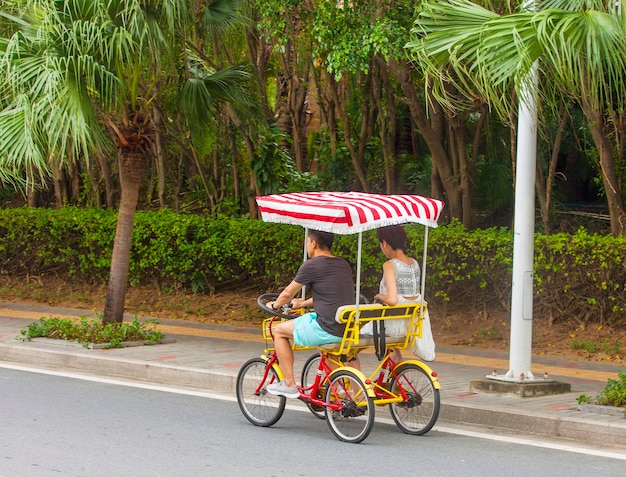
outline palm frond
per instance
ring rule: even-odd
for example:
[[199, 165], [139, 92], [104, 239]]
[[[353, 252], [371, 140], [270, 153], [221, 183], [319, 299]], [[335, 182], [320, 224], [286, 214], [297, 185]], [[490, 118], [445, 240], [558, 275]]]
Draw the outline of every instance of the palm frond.
[[481, 44], [481, 32], [484, 24], [498, 16], [498, 15], [467, 0], [454, 0], [450, 2], [423, 2], [411, 33], [414, 38], [404, 46], [413, 54], [417, 64], [423, 69], [424, 73], [429, 79], [435, 99], [445, 106], [455, 108], [459, 106], [459, 99], [450, 95], [451, 88], [471, 101], [475, 94], [477, 84], [471, 72], [473, 68], [468, 60], [477, 56], [477, 51]]
[[601, 104], [609, 105], [617, 103], [621, 104], [625, 101], [626, 79], [626, 33], [622, 25], [622, 19], [614, 14], [595, 10], [589, 10], [582, 12], [572, 12], [551, 9], [537, 13], [536, 17], [538, 38], [542, 45], [544, 61], [550, 65], [552, 72], [559, 83], [569, 90], [577, 97], [584, 98], [596, 107]]
[[512, 105], [511, 85], [515, 85], [518, 92], [522, 90], [534, 64], [538, 63], [540, 73], [556, 83], [564, 92], [587, 101], [595, 107], [600, 104], [623, 104], [626, 96], [626, 14], [616, 8], [617, 3], [594, 0], [547, 0], [536, 3], [540, 7], [551, 7], [543, 10], [498, 15], [467, 0], [430, 0], [422, 3], [412, 32], [414, 39], [406, 45], [428, 76], [435, 100], [450, 108], [463, 108], [462, 98], [471, 102], [477, 95], [485, 99], [505, 118]]
[[43, 153], [44, 147], [36, 133], [39, 128], [37, 123], [38, 118], [34, 115], [27, 97], [23, 95], [17, 97], [13, 106], [0, 111], [0, 152], [0, 179], [4, 182], [14, 183], [22, 178], [29, 171], [40, 171], [49, 172], [49, 168], [46, 160], [47, 156]]
[[203, 80], [209, 90], [216, 99], [234, 102], [241, 102], [248, 100], [247, 90], [245, 86], [251, 75], [247, 72], [245, 68], [240, 65], [236, 65], [224, 68], [209, 75], [204, 76]]
[[232, 27], [241, 20], [240, 11], [242, 7], [242, 0], [213, 0], [204, 10], [202, 17], [203, 23], [210, 31], [217, 31], [221, 32]]
[[183, 87], [179, 100], [181, 107], [192, 122], [206, 122], [214, 110], [215, 103], [222, 101], [247, 104], [250, 100], [246, 85], [251, 75], [241, 66], [231, 66], [210, 74], [197, 72], [194, 78], [188, 79]]
[[190, 78], [185, 83], [181, 92], [179, 101], [181, 107], [188, 117], [192, 118], [192, 122], [202, 123], [207, 121], [211, 112], [213, 111], [214, 100], [207, 87], [202, 79], [196, 78]]

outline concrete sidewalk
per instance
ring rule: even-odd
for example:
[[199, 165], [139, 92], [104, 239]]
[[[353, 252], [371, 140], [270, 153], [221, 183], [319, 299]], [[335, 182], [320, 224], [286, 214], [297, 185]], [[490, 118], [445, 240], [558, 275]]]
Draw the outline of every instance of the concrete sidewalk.
[[[90, 350], [55, 340], [37, 339], [27, 343], [17, 340], [21, 330], [41, 317], [92, 316], [88, 311], [25, 304], [0, 302], [0, 361], [11, 363], [151, 382], [166, 385], [196, 388], [234, 395], [237, 372], [244, 362], [261, 354], [266, 346], [260, 330], [173, 320], [159, 319], [161, 330], [175, 342], [150, 346], [142, 346], [105, 350]], [[550, 379], [571, 385], [571, 392], [537, 397], [522, 397], [470, 391], [469, 381], [483, 378], [494, 370], [503, 375], [509, 366], [507, 354], [470, 350], [437, 348], [437, 361], [428, 364], [438, 373], [441, 384], [441, 408], [438, 424], [449, 422], [506, 429], [513, 432], [528, 433], [607, 445], [623, 446], [626, 453], [626, 419], [620, 409], [584, 405], [580, 410], [576, 399], [583, 394], [594, 397], [605, 388], [608, 379], [618, 379], [619, 367], [609, 364], [562, 360], [543, 357], [533, 357], [533, 373], [538, 377], [548, 373]], [[373, 369], [377, 358], [371, 353], [364, 352], [362, 356], [363, 370]], [[310, 354], [306, 352], [297, 353], [295, 369], [299, 369]]]

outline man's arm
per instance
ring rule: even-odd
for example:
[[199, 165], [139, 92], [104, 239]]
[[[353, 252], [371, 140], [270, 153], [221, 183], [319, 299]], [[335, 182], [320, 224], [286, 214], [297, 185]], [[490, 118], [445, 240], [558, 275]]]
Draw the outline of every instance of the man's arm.
[[[282, 306], [292, 301], [293, 307], [298, 308], [309, 306], [312, 304], [312, 299], [305, 300], [292, 298], [302, 289], [303, 285], [299, 283], [294, 280], [280, 293], [276, 300], [272, 303], [268, 303], [268, 306], [278, 309]], [[306, 304], [307, 302], [311, 302], [311, 304]]]

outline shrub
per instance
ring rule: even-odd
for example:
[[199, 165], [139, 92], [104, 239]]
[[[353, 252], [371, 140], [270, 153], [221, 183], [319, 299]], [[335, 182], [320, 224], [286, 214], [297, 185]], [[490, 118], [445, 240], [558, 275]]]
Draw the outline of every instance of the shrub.
[[131, 322], [107, 324], [103, 324], [101, 319], [90, 320], [82, 316], [79, 322], [64, 318], [52, 318], [42, 318], [38, 321], [30, 324], [25, 330], [21, 330], [21, 339], [26, 340], [41, 337], [74, 341], [83, 344], [86, 348], [90, 343], [99, 344], [107, 344], [106, 348], [119, 348], [126, 342], [142, 341], [155, 342], [163, 339], [164, 335], [154, 327], [158, 324], [158, 320], [146, 320], [141, 322], [136, 318]]
[[624, 407], [623, 414], [626, 419], [626, 370], [622, 370], [618, 372], [618, 380], [609, 379], [604, 390], [599, 393], [594, 400], [589, 395], [582, 395], [577, 398], [577, 402], [580, 404], [596, 404], [617, 407]]
[[[164, 210], [159, 212], [138, 211], [135, 220], [129, 275], [130, 285], [155, 284], [165, 290], [185, 290], [210, 293], [236, 287], [278, 289], [291, 280], [302, 261], [304, 232], [301, 227], [244, 219], [211, 219]], [[626, 326], [626, 238], [595, 235], [579, 230], [576, 234], [536, 235], [534, 272], [535, 294], [535, 313], [547, 316], [552, 322], [565, 321], [584, 325], [591, 323]], [[20, 208], [0, 210], [0, 273], [25, 277], [52, 274], [90, 283], [105, 282], [108, 277], [117, 216], [114, 211], [67, 208], [56, 210]], [[475, 311], [510, 306], [512, 265], [512, 232], [504, 227], [467, 231], [458, 221], [429, 231], [426, 299], [444, 312], [447, 305]], [[377, 288], [382, 272], [383, 257], [373, 231], [363, 233], [362, 252], [361, 289], [368, 297]], [[358, 241], [356, 236], [337, 236], [333, 251], [353, 264], [355, 275]], [[410, 242], [407, 253], [421, 262], [424, 227], [406, 226]]]
[[618, 374], [619, 380], [609, 379], [605, 388], [597, 397], [595, 401], [599, 404], [618, 407], [622, 407], [626, 406], [626, 370], [621, 370]]

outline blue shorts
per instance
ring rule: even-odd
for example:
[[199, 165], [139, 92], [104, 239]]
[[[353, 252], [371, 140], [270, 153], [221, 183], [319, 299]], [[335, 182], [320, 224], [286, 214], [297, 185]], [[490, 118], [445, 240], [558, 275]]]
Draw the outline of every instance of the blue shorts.
[[342, 337], [335, 336], [329, 333], [322, 328], [317, 321], [317, 314], [313, 312], [302, 315], [294, 320], [294, 328], [293, 335], [295, 344], [301, 346], [316, 346], [329, 343], [333, 343], [342, 341]]

